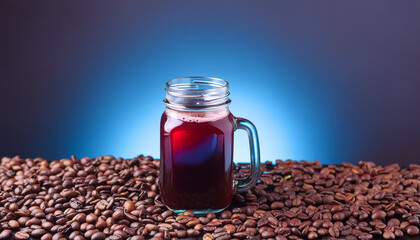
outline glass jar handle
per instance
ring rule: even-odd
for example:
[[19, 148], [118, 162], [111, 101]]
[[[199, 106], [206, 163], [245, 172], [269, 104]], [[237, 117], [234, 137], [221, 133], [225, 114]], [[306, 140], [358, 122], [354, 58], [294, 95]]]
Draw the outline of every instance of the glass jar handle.
[[243, 192], [247, 191], [254, 186], [257, 182], [259, 177], [260, 169], [260, 150], [258, 136], [257, 131], [253, 123], [246, 119], [242, 118], [235, 118], [235, 130], [240, 129], [244, 130], [248, 133], [250, 150], [250, 156], [251, 170], [249, 175], [241, 179], [236, 179], [237, 185], [236, 192]]

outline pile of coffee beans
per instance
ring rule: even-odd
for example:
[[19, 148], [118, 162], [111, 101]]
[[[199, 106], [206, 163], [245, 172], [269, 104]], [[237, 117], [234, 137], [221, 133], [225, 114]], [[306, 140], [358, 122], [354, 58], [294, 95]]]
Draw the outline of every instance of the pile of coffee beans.
[[[49, 162], [43, 159], [2, 158], [0, 166], [0, 240], [11, 239], [25, 240], [29, 239], [58, 240], [64, 239], [77, 240], [163, 239], [194, 238], [209, 240], [236, 239], [346, 239], [350, 240], [389, 239], [405, 238], [410, 239], [419, 239], [420, 215], [420, 165], [412, 164], [402, 169], [396, 164], [382, 167], [370, 162], [361, 162], [357, 165], [348, 164], [323, 166], [318, 162], [279, 160], [274, 163], [268, 162], [262, 164], [260, 180], [254, 188], [246, 193], [235, 195], [231, 207], [220, 213], [210, 213], [204, 216], [195, 216], [190, 210], [178, 215], [167, 209], [161, 201], [158, 184], [159, 160], [141, 155], [133, 159], [125, 159], [103, 156], [97, 158], [65, 159]], [[249, 171], [245, 164], [237, 164], [235, 177], [244, 177]]]

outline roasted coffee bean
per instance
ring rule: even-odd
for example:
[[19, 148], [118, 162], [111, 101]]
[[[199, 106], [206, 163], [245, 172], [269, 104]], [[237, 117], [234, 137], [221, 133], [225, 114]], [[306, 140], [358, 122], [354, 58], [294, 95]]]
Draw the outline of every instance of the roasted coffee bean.
[[52, 240], [58, 240], [63, 238], [63, 234], [58, 232], [59, 233], [55, 233], [52, 238]]
[[104, 240], [106, 238], [106, 234], [102, 232], [96, 232], [90, 237], [91, 239], [92, 240]]
[[126, 233], [122, 230], [119, 229], [114, 231], [114, 235], [119, 236], [123, 239], [126, 239], [128, 237], [127, 233]]
[[372, 212], [372, 219], [377, 220], [384, 220], [386, 216], [386, 213], [384, 211], [380, 210], [376, 210]]
[[329, 234], [329, 233], [328, 229], [324, 228], [321, 228], [317, 230], [317, 233], [322, 236]]
[[[41, 240], [52, 240], [52, 234], [48, 233], [46, 234], [44, 234], [41, 238]], [[73, 239], [75, 238], [71, 238], [69, 239]]]
[[28, 219], [30, 220], [26, 221], [25, 226], [28, 227], [32, 225], [39, 225], [41, 224], [41, 220], [36, 218], [31, 218], [33, 219]]
[[330, 227], [328, 231], [331, 237], [335, 237], [336, 238], [340, 236], [340, 230], [337, 228], [339, 227], [333, 226], [331, 227]]
[[373, 237], [373, 235], [368, 233], [361, 233], [363, 234], [359, 235], [359, 239], [362, 240], [371, 240]]
[[207, 214], [207, 220], [208, 218], [211, 222], [211, 220], [216, 218], [216, 214], [215, 214], [212, 212], [211, 212]]
[[14, 234], [14, 238], [18, 240], [26, 240], [30, 238], [30, 235], [27, 233], [23, 231], [18, 231], [20, 232], [17, 232]]
[[402, 231], [399, 229], [395, 229], [394, 233], [397, 238], [403, 237], [404, 234], [403, 231]]
[[406, 230], [407, 234], [411, 236], [415, 236], [419, 235], [419, 228], [413, 225], [408, 225], [410, 226], [407, 226]]
[[188, 227], [193, 227], [201, 222], [200, 221], [199, 219], [193, 219], [189, 221], [186, 223], [187, 228]]
[[277, 235], [275, 238], [275, 240], [287, 240], [287, 238], [281, 235]]
[[73, 240], [85, 240], [85, 238], [84, 237], [80, 235], [76, 235]]
[[[263, 173], [259, 183], [245, 194], [235, 194], [233, 204], [219, 214], [209, 213], [205, 216], [194, 217], [193, 211], [186, 211], [179, 216], [166, 209], [162, 202], [157, 181], [159, 174], [159, 161], [148, 157], [140, 156], [132, 160], [116, 159], [109, 155], [96, 158], [66, 159], [49, 162], [39, 158], [35, 159], [5, 158], [0, 162], [0, 176], [2, 180], [0, 202], [0, 230], [0, 240], [14, 235], [12, 230], [45, 240], [59, 240], [65, 237], [71, 240], [94, 239], [124, 240], [131, 237], [132, 240], [181, 238], [206, 236], [211, 239], [247, 238], [294, 239], [344, 238], [350, 240], [379, 238], [392, 239], [409, 235], [418, 236], [420, 206], [417, 191], [420, 166], [414, 164], [408, 169], [402, 169], [395, 165], [381, 167], [369, 162], [361, 162], [357, 165], [345, 163], [341, 166], [329, 165], [324, 167], [318, 162], [275, 161], [261, 164]], [[238, 163], [235, 174], [245, 175], [249, 173], [245, 166]]]
[[8, 222], [8, 226], [13, 229], [15, 229], [19, 228], [20, 225], [19, 224], [16, 220], [9, 220]]
[[123, 210], [117, 209], [119, 210], [114, 211], [113, 215], [112, 213], [112, 218], [116, 221], [124, 219], [125, 216]]
[[193, 211], [189, 210], [185, 210], [187, 211], [184, 211], [183, 215], [186, 216], [193, 217], [194, 215]]
[[420, 226], [420, 221], [419, 217], [415, 216], [409, 216], [407, 219], [407, 220], [411, 225]]
[[393, 232], [391, 231], [385, 231], [382, 236], [383, 236], [384, 239], [395, 239], [395, 236]]
[[89, 213], [86, 217], [86, 222], [88, 223], [95, 224], [98, 219], [97, 215], [96, 215], [92, 213], [90, 215]]
[[203, 240], [213, 240], [214, 238], [214, 236], [212, 234], [208, 233], [207, 233], [203, 235]]
[[46, 230], [42, 229], [36, 229], [31, 232], [31, 236], [35, 238], [39, 238], [43, 236], [45, 233], [46, 235]]
[[[316, 220], [312, 223], [312, 227], [313, 226], [318, 229], [319, 228], [321, 227], [324, 221], [319, 219], [317, 220]], [[330, 227], [329, 225], [328, 229]]]
[[242, 224], [246, 227], [255, 227], [257, 226], [257, 222], [253, 219], [248, 219]]
[[379, 191], [378, 193], [374, 195], [374, 199], [376, 200], [380, 200], [384, 198], [386, 194], [386, 192], [382, 190], [383, 191]]
[[236, 228], [233, 224], [228, 224], [226, 225], [222, 228], [226, 229], [227, 232], [232, 235], [234, 232], [235, 234]]
[[345, 214], [342, 212], [337, 212], [333, 214], [333, 220], [338, 221], [343, 221], [345, 218]]
[[207, 232], [211, 232], [215, 230], [216, 228], [216, 226], [205, 225], [203, 228], [204, 231]]
[[62, 196], [66, 198], [73, 198], [78, 196], [79, 194], [78, 192], [71, 190], [66, 190], [62, 192], [61, 191], [61, 196]]
[[301, 220], [297, 218], [294, 218], [290, 220], [290, 225], [294, 227], [296, 227], [300, 226], [301, 222]]
[[187, 235], [190, 237], [198, 237], [200, 234], [200, 232], [194, 229], [188, 229], [187, 231]]
[[168, 217], [173, 215], [174, 213], [174, 212], [170, 210], [168, 210], [164, 211], [161, 215], [164, 219], [168, 218]]
[[225, 210], [221, 212], [220, 217], [223, 219], [229, 219], [232, 215], [232, 213], [230, 211], [226, 210]]
[[107, 227], [107, 225], [105, 221], [101, 219], [100, 219], [96, 222], [95, 227], [100, 230], [101, 230]]
[[135, 209], [135, 205], [133, 201], [129, 200], [127, 200], [124, 204], [124, 206], [123, 206], [126, 211], [130, 212], [134, 210]]
[[5, 229], [1, 231], [0, 234], [0, 240], [5, 240], [9, 239], [9, 238], [12, 234], [12, 230], [8, 229]]
[[275, 233], [271, 231], [265, 231], [261, 233], [261, 236], [264, 238], [273, 238], [275, 235]]
[[309, 232], [308, 237], [307, 235], [308, 239], [312, 239], [310, 240], [314, 239], [317, 239], [318, 238], [318, 234], [315, 232]]

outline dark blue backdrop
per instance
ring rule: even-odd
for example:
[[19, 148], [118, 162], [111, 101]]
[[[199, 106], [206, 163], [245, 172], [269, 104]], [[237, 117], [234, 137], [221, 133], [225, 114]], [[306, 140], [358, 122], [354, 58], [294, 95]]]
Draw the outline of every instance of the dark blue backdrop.
[[[163, 111], [164, 83], [174, 77], [201, 75], [223, 78], [231, 83], [231, 110], [235, 115], [245, 117], [253, 121], [259, 130], [263, 160], [288, 159], [320, 160], [324, 164], [348, 161], [371, 160], [381, 164], [420, 162], [420, 113], [419, 109], [420, 69], [420, 33], [419, 2], [413, 1], [240, 1], [41, 1], [31, 2], [1, 1], [0, 9], [0, 156], [40, 157], [57, 159], [74, 155], [81, 157], [108, 154], [125, 157], [132, 157], [140, 153], [159, 157], [159, 120]], [[243, 133], [236, 136], [235, 161], [248, 161], [247, 137]]]

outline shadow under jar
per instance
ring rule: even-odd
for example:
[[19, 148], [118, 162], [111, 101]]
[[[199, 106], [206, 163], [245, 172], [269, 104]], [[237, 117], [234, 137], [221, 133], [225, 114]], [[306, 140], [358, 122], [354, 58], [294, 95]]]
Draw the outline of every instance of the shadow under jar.
[[[197, 214], [204, 214], [210, 212], [219, 212], [228, 207], [235, 192], [246, 191], [255, 185], [258, 179], [260, 158], [258, 137], [256, 129], [252, 123], [246, 119], [234, 117], [230, 112], [228, 106], [231, 102], [229, 98], [229, 83], [221, 79], [205, 77], [186, 77], [171, 80], [166, 83], [166, 97], [164, 101], [166, 109], [162, 115], [160, 128], [161, 138], [160, 188], [162, 200], [167, 207], [177, 213], [191, 210]], [[233, 147], [234, 133], [235, 129], [243, 129], [248, 133], [251, 153], [251, 168], [250, 175], [242, 179], [233, 179]]]

